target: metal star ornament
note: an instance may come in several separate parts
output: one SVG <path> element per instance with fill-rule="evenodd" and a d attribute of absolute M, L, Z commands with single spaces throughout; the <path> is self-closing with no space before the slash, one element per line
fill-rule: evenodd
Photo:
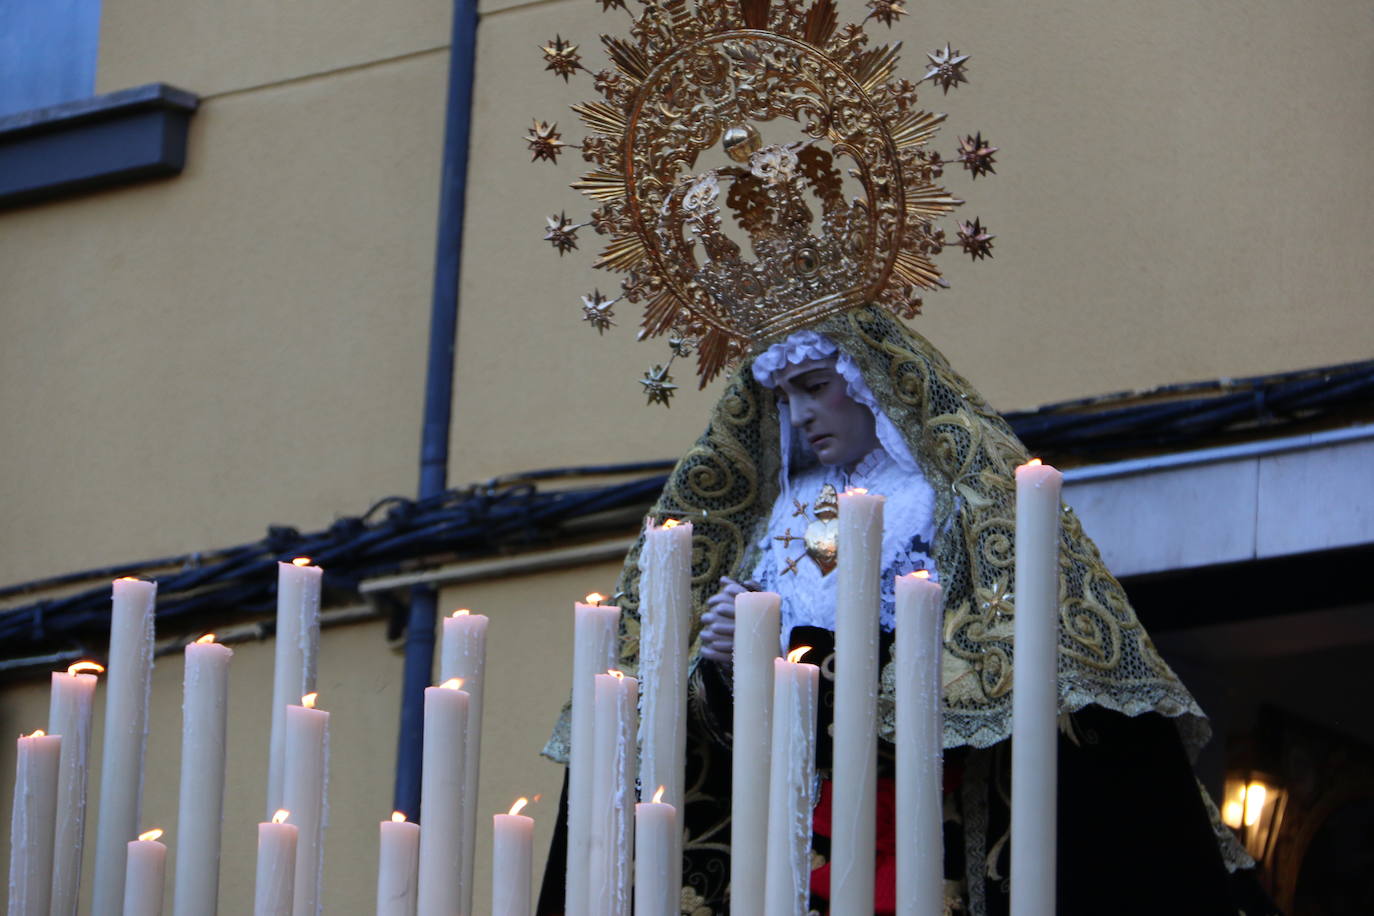
<path fill-rule="evenodd" d="M 545 69 L 553 71 L 557 75 L 563 77 L 567 83 L 571 75 L 581 67 L 580 56 L 577 45 L 565 41 L 557 34 L 554 40 L 545 44 L 541 49 L 547 64 Z"/>
<path fill-rule="evenodd" d="M 673 393 L 678 387 L 673 381 L 667 367 L 662 365 L 655 365 L 651 370 L 647 370 L 639 383 L 644 386 L 648 404 L 661 403 L 666 407 L 670 407 L 670 400 Z"/>
<path fill-rule="evenodd" d="M 544 240 L 549 241 L 558 252 L 560 256 L 577 248 L 576 239 L 576 230 L 582 227 L 568 219 L 564 212 L 556 216 L 548 216 Z"/>
<path fill-rule="evenodd" d="M 964 221 L 959 222 L 958 237 L 959 243 L 963 250 L 970 255 L 973 260 L 991 257 L 991 243 L 995 236 L 987 233 L 981 223 L 978 217 L 970 222 Z"/>
<path fill-rule="evenodd" d="M 542 159 L 556 163 L 558 155 L 566 144 L 562 141 L 556 123 L 552 124 L 535 119 L 525 139 L 532 154 L 532 162 Z"/>
<path fill-rule="evenodd" d="M 997 153 L 999 148 L 993 147 L 983 140 L 980 133 L 960 138 L 958 157 L 966 169 L 972 173 L 972 178 L 976 179 L 979 175 L 995 174 L 993 154 Z"/>
<path fill-rule="evenodd" d="M 597 289 L 591 295 L 582 297 L 583 320 L 587 322 L 601 334 L 609 328 L 614 326 L 612 307 L 617 300 L 607 300 Z"/>
<path fill-rule="evenodd" d="M 867 18 L 875 19 L 890 27 L 899 18 L 907 12 L 903 7 L 905 0 L 868 0 L 867 6 L 870 11 Z"/>
<path fill-rule="evenodd" d="M 960 83 L 969 81 L 963 69 L 970 55 L 962 55 L 948 43 L 944 48 L 926 54 L 929 60 L 928 70 L 921 80 L 931 80 L 941 87 L 945 94 Z"/>

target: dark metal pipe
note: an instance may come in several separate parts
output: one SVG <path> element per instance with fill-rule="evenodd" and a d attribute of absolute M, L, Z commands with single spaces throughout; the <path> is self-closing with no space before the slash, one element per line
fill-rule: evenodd
<path fill-rule="evenodd" d="M 445 126 L 424 415 L 420 456 L 418 496 L 423 500 L 447 489 L 448 450 L 457 329 L 458 295 L 468 166 L 478 18 L 476 0 L 454 0 Z M 416 587 L 412 592 L 407 629 L 394 799 L 396 808 L 415 820 L 420 814 L 424 690 L 432 681 L 438 591 L 431 587 Z"/>

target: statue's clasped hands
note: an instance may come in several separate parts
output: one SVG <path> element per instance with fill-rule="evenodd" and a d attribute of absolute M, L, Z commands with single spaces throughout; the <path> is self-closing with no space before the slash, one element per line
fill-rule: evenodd
<path fill-rule="evenodd" d="M 741 583 L 728 577 L 720 577 L 722 588 L 708 599 L 706 608 L 701 617 L 702 627 L 700 634 L 701 653 L 704 657 L 728 668 L 732 667 L 735 626 L 735 598 L 745 591 L 757 591 L 762 588 L 753 581 Z"/>

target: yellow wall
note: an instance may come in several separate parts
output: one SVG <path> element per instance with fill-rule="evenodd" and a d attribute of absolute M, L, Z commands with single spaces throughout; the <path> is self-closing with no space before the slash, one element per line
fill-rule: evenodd
<path fill-rule="evenodd" d="M 101 92 L 159 79 L 202 94 L 183 176 L 0 214 L 0 583 L 253 540 L 272 522 L 312 529 L 415 486 L 446 75 L 449 7 L 438 0 L 220 3 L 108 0 L 104 10 L 99 79 Z M 904 75 L 919 77 L 925 51 L 949 42 L 972 55 L 970 85 L 924 99 L 952 117 L 937 147 L 952 152 L 955 133 L 982 130 L 1000 149 L 996 176 L 973 184 L 952 169 L 947 182 L 997 234 L 994 260 L 971 265 L 953 250 L 942 261 L 955 289 L 929 297 L 918 325 L 996 405 L 1008 409 L 1125 388 L 1367 359 L 1374 329 L 1367 298 L 1374 271 L 1362 248 L 1374 229 L 1371 184 L 1374 21 L 1352 0 L 1125 4 L 987 2 L 925 4 L 892 30 L 907 46 Z M 636 379 L 664 348 L 632 342 L 637 316 L 622 306 L 616 328 L 600 338 L 579 321 L 579 296 L 617 283 L 588 269 L 597 237 L 584 230 L 582 252 L 560 259 L 540 237 L 546 214 L 590 210 L 568 185 L 583 166 L 574 150 L 557 166 L 527 164 L 521 139 L 532 117 L 558 120 L 572 143 L 583 136 L 566 105 L 593 96 L 585 73 L 568 85 L 545 71 L 536 45 L 561 32 L 598 67 L 596 32 L 628 21 L 588 0 L 486 4 L 481 26 L 450 470 L 454 484 L 527 468 L 676 455 L 698 433 L 713 393 L 695 393 L 688 365 L 672 410 L 645 409 Z M 567 602 L 614 579 L 612 566 L 486 584 L 446 598 L 493 614 L 492 696 L 506 694 L 504 721 L 490 704 L 481 810 L 503 810 L 516 795 L 544 791 L 540 843 L 546 843 L 559 770 L 534 756 L 567 685 Z M 375 624 L 330 631 L 323 642 L 321 690 L 336 719 L 330 860 L 330 911 L 351 912 L 371 893 L 374 822 L 389 811 L 400 664 Z M 225 894 L 246 894 L 264 751 L 258 744 L 270 645 L 237 649 Z M 159 663 L 146 823 L 174 821 L 179 664 Z M 38 678 L 2 688 L 0 735 L 41 725 L 47 687 Z M 8 816 L 13 759 L 0 749 L 0 819 Z"/>

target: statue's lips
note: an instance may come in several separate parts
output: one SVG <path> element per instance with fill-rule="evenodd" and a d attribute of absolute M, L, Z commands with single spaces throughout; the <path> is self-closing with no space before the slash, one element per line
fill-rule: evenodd
<path fill-rule="evenodd" d="M 822 443 L 828 440 L 833 440 L 833 436 L 829 434 L 819 434 L 814 436 L 813 436 L 808 440 L 810 445 L 814 449 L 818 448 Z"/>

